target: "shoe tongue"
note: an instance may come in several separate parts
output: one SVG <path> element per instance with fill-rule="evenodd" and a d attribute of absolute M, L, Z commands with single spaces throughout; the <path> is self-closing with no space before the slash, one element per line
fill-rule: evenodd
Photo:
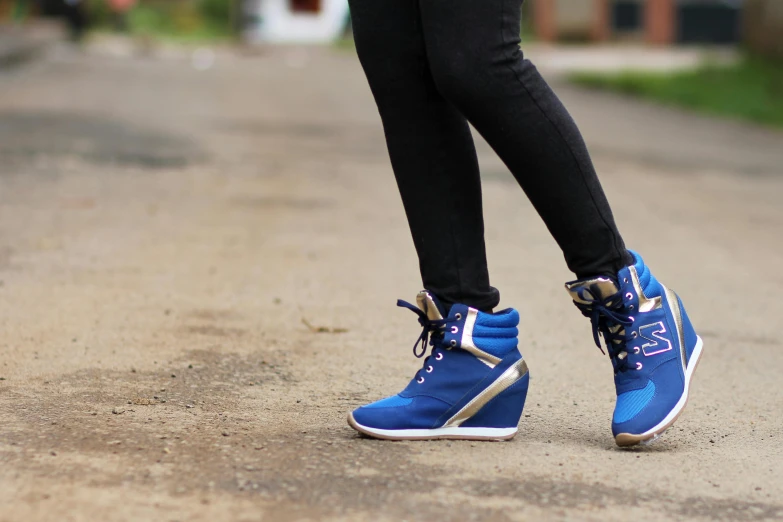
<path fill-rule="evenodd" d="M 593 300 L 601 299 L 605 299 L 618 293 L 619 287 L 615 281 L 607 277 L 596 277 L 592 278 L 588 278 L 566 283 L 566 289 L 574 301 L 581 304 L 591 304 Z"/>
<path fill-rule="evenodd" d="M 420 309 L 427 314 L 427 317 L 431 320 L 443 320 L 445 312 L 441 304 L 436 297 L 426 290 L 423 290 L 417 294 L 417 303 Z"/>

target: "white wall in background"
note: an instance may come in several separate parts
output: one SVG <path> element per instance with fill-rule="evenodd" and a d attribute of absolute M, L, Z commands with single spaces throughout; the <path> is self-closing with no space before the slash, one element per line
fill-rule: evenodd
<path fill-rule="evenodd" d="M 332 41 L 339 37 L 344 29 L 349 12 L 347 0 L 322 0 L 322 9 L 320 13 L 295 13 L 290 10 L 290 0 L 255 0 L 249 7 L 251 18 L 255 19 L 254 25 L 247 28 L 247 36 L 250 40 L 277 43 L 324 43 Z"/>

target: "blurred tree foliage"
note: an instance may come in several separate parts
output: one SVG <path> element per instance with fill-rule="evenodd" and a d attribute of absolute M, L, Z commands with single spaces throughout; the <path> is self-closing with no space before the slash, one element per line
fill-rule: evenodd
<path fill-rule="evenodd" d="M 88 0 L 87 4 L 90 17 L 92 22 L 99 25 L 107 25 L 110 23 L 111 13 L 107 0 Z"/>
<path fill-rule="evenodd" d="M 234 5 L 239 0 L 139 0 L 127 14 L 127 28 L 132 33 L 173 38 L 190 39 L 218 38 L 230 36 L 233 29 L 232 16 Z M 113 25 L 113 14 L 107 0 L 88 0 L 90 15 L 94 25 L 107 27 Z"/>

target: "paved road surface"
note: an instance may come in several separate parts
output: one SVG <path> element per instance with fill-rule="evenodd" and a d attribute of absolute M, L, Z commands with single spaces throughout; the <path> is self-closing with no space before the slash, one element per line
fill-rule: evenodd
<path fill-rule="evenodd" d="M 651 109 L 623 100 L 560 87 L 596 149 L 596 161 L 628 244 L 644 252 L 657 275 L 681 294 L 706 344 L 689 408 L 657 445 L 629 451 L 616 449 L 609 430 L 613 398 L 610 364 L 593 345 L 588 322 L 575 311 L 561 286 L 570 277 L 548 233 L 499 161 L 481 144 L 492 281 L 522 314 L 523 349 L 534 377 L 519 435 L 509 443 L 436 442 L 390 443 L 359 438 L 344 422 L 350 408 L 399 391 L 420 365 L 410 352 L 419 330 L 412 314 L 394 307 L 395 298 L 413 298 L 419 289 L 414 254 L 384 151 L 378 118 L 354 57 L 346 53 L 279 49 L 257 57 L 219 56 L 214 68 L 199 73 L 185 60 L 61 55 L 0 77 L 0 430 L 0 521 L 71 520 L 668 520 L 675 519 L 761 521 L 783 517 L 781 275 L 783 178 L 774 148 L 782 134 Z M 742 146 L 750 135 L 760 153 Z M 661 141 L 678 144 L 670 157 Z"/>

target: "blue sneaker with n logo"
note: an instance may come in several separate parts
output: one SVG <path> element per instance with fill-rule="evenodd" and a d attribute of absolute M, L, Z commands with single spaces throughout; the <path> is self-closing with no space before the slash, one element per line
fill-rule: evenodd
<path fill-rule="evenodd" d="M 603 338 L 613 365 L 617 397 L 612 426 L 616 442 L 620 447 L 652 442 L 673 424 L 686 405 L 692 376 L 702 353 L 702 340 L 696 334 L 679 297 L 672 291 L 657 281 L 639 255 L 632 252 L 636 263 L 619 271 L 616 280 L 606 277 L 587 278 L 565 284 L 576 306 L 592 321 L 594 340 L 600 349 L 599 333 Z"/>
<path fill-rule="evenodd" d="M 417 297 L 418 307 L 404 301 L 398 301 L 398 305 L 416 312 L 423 330 L 414 347 L 414 355 L 424 357 L 428 341 L 432 350 L 410 384 L 399 394 L 356 409 L 348 417 L 348 425 L 365 435 L 381 439 L 404 440 L 448 439 L 497 440 L 511 439 L 517 432 L 528 389 L 529 377 L 527 365 L 517 347 L 519 315 L 513 308 L 494 313 L 485 313 L 461 304 L 454 304 L 447 314 L 434 296 L 423 290 Z"/>

